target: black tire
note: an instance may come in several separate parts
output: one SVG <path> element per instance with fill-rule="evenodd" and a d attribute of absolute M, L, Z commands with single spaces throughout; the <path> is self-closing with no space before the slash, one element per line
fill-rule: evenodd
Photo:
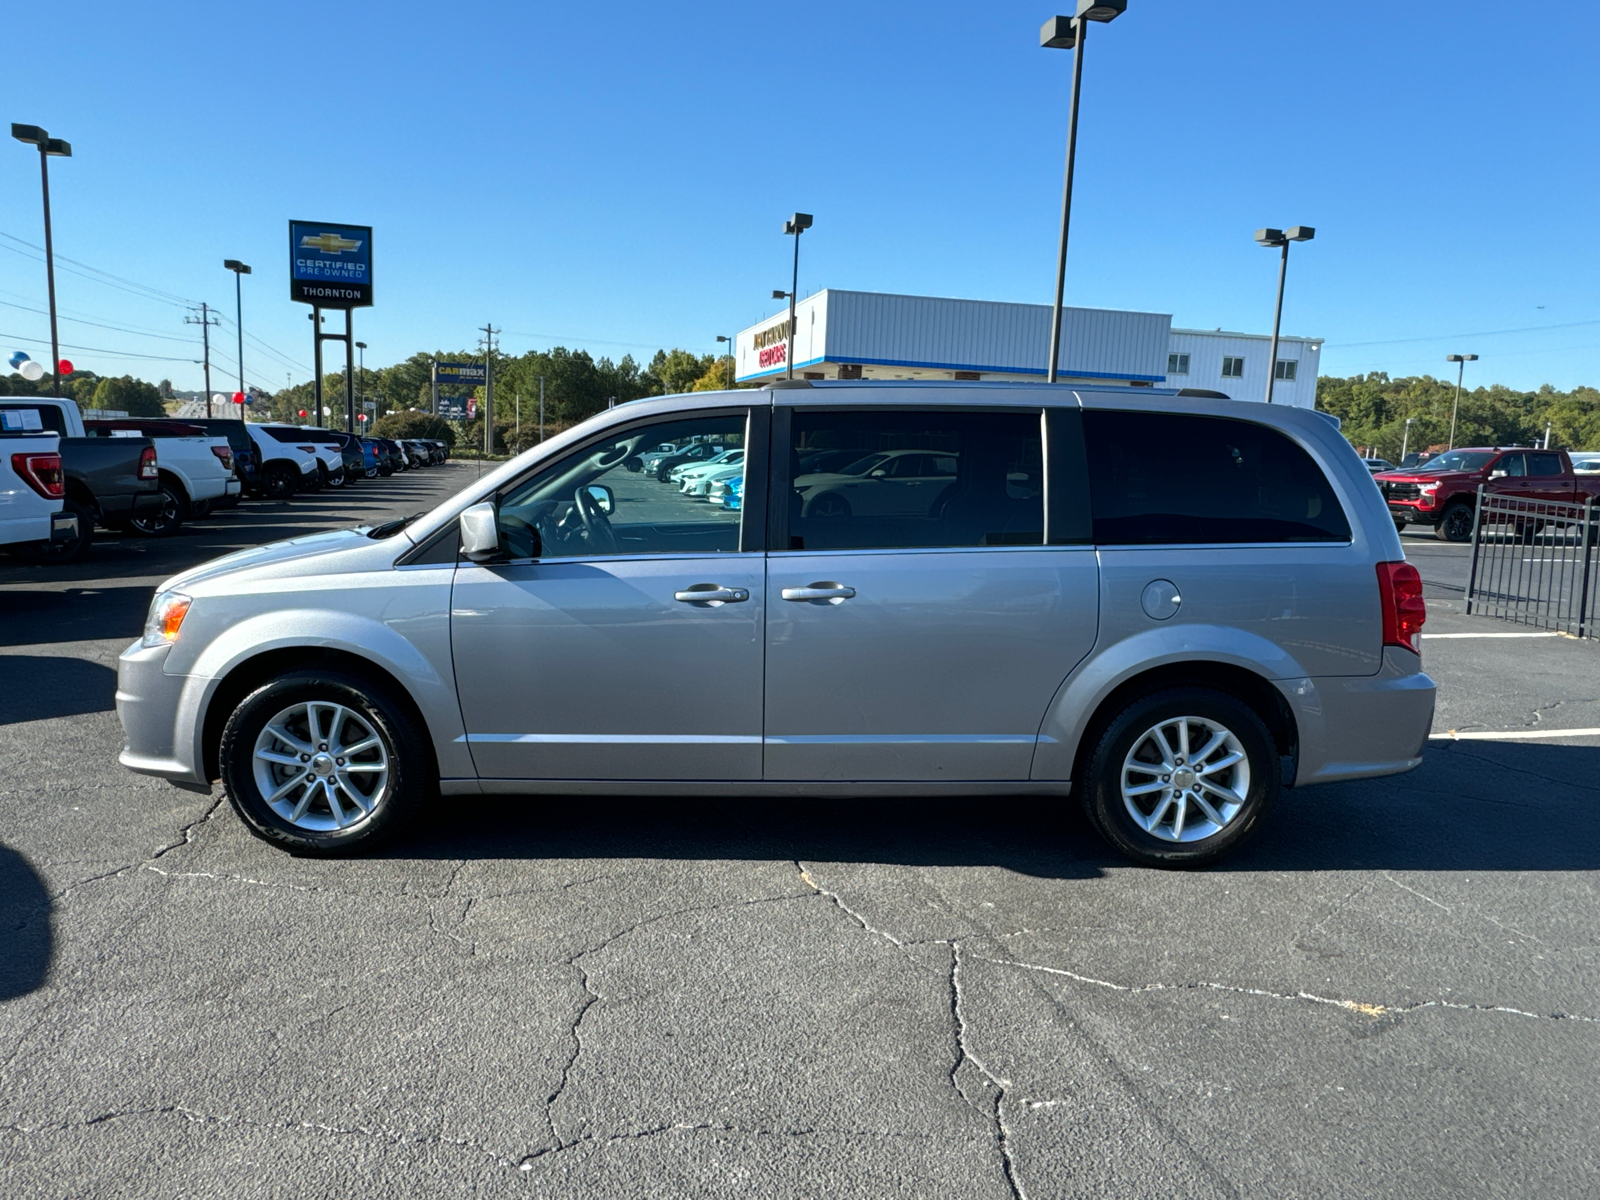
<path fill-rule="evenodd" d="M 191 501 L 189 505 L 188 518 L 192 520 L 202 519 L 210 515 L 212 511 L 212 500 L 202 500 L 200 501 Z"/>
<path fill-rule="evenodd" d="M 854 514 L 846 498 L 837 493 L 825 493 L 814 498 L 806 509 L 806 516 L 810 518 L 826 519 L 833 518 L 848 518 Z"/>
<path fill-rule="evenodd" d="M 269 465 L 263 473 L 261 493 L 265 499 L 273 501 L 286 501 L 295 494 L 298 484 L 297 472 L 288 464 L 282 462 Z"/>
<path fill-rule="evenodd" d="M 70 498 L 63 501 L 62 512 L 75 514 L 78 519 L 78 533 L 74 538 L 63 541 L 33 543 L 16 547 L 14 552 L 20 559 L 37 565 L 54 566 L 75 563 L 84 557 L 93 543 L 95 521 L 91 509 Z"/>
<path fill-rule="evenodd" d="M 257 687 L 235 708 L 223 730 L 219 758 L 225 792 L 235 811 L 254 835 L 298 855 L 335 856 L 365 851 L 400 830 L 437 792 L 437 773 L 426 732 L 384 688 L 357 677 L 330 671 L 303 671 L 286 674 Z M 308 703 L 341 706 L 380 739 L 389 771 L 371 811 L 358 816 L 359 806 L 346 795 L 341 804 L 351 822 L 341 828 L 314 828 L 337 820 L 325 799 L 313 799 L 298 824 L 272 806 L 258 781 L 255 752 L 267 724 L 287 711 Z M 262 770 L 288 773 L 302 770 L 299 766 L 264 764 Z M 286 731 L 299 737 L 308 731 L 303 726 L 285 721 Z M 336 740 L 305 743 L 336 750 Z M 326 729 L 330 714 L 319 708 L 319 723 Z M 372 775 L 348 776 L 360 786 Z M 306 789 L 290 790 L 289 796 L 302 798 Z M 351 723 L 356 736 L 365 736 Z"/>
<path fill-rule="evenodd" d="M 1202 687 L 1177 687 L 1152 693 L 1129 704 L 1099 728 L 1078 786 L 1089 820 L 1108 842 L 1137 864 L 1175 869 L 1205 865 L 1220 859 L 1247 838 L 1276 801 L 1282 786 L 1282 767 L 1275 743 L 1257 712 L 1227 692 Z M 1206 800 L 1225 821 L 1219 829 L 1191 799 L 1168 798 L 1169 787 L 1151 795 L 1144 818 L 1169 816 L 1152 825 L 1166 834 L 1152 833 L 1135 821 L 1128 804 L 1145 805 L 1142 796 L 1125 801 L 1122 788 L 1124 766 L 1138 749 L 1141 761 L 1149 732 L 1187 716 L 1191 734 L 1210 738 L 1213 728 L 1226 729 L 1243 755 L 1242 763 L 1248 770 L 1248 781 L 1240 778 L 1237 764 L 1209 776 L 1245 790 L 1243 799 L 1230 815 L 1211 792 Z M 1203 831 L 1196 840 L 1175 840 L 1180 805 L 1188 832 Z M 1135 768 L 1132 777 L 1156 783 L 1173 781 L 1174 777 Z M 1231 750 L 1226 743 L 1209 757 L 1212 763 Z"/>
<path fill-rule="evenodd" d="M 393 475 L 394 469 L 391 465 L 385 463 L 378 467 L 378 474 L 382 477 L 387 478 Z"/>
<path fill-rule="evenodd" d="M 1435 534 L 1438 539 L 1457 544 L 1465 543 L 1471 540 L 1474 521 L 1474 511 L 1471 502 L 1454 502 L 1446 508 L 1435 528 Z"/>
<path fill-rule="evenodd" d="M 189 507 L 188 499 L 179 485 L 163 481 L 157 491 L 163 500 L 161 508 L 152 513 L 130 518 L 129 527 L 134 534 L 150 537 L 167 537 L 177 532 L 181 527 Z"/>

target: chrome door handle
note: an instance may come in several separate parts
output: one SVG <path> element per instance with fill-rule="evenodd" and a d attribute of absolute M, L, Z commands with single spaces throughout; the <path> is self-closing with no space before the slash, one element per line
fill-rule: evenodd
<path fill-rule="evenodd" d="M 749 590 L 741 588 L 731 588 L 711 583 L 695 584 L 686 589 L 675 592 L 674 599 L 680 602 L 710 606 L 719 606 L 724 603 L 744 602 L 749 600 Z"/>
<path fill-rule="evenodd" d="M 837 604 L 856 595 L 855 589 L 832 581 L 820 581 L 801 587 L 784 588 L 781 592 L 782 599 L 787 601 Z"/>

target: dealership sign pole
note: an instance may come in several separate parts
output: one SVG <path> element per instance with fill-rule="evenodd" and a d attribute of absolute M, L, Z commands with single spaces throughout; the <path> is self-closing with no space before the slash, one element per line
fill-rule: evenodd
<path fill-rule="evenodd" d="M 353 330 L 353 308 L 373 305 L 371 227 L 290 220 L 291 300 L 312 305 L 316 370 L 317 417 L 321 419 L 321 348 L 323 339 L 344 341 L 346 349 L 345 389 L 346 431 L 356 432 L 354 383 L 355 361 Z M 321 327 L 322 308 L 341 308 L 346 316 L 343 334 L 323 334 Z"/>

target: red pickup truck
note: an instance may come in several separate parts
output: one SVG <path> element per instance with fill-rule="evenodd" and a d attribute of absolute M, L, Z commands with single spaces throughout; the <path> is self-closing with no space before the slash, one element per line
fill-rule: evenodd
<path fill-rule="evenodd" d="M 1542 501 L 1582 503 L 1590 497 L 1600 499 L 1600 475 L 1575 475 L 1566 451 L 1494 447 L 1457 449 L 1437 456 L 1419 468 L 1375 474 L 1398 530 L 1408 523 L 1430 523 L 1441 540 L 1464 543 L 1472 537 L 1475 497 L 1480 484 L 1487 494 L 1499 494 Z"/>

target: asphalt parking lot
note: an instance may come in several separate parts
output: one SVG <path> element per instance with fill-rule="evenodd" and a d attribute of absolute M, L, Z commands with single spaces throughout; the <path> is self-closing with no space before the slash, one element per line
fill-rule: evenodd
<path fill-rule="evenodd" d="M 115 657 L 139 631 L 150 590 L 170 572 L 241 545 L 428 508 L 478 469 L 456 464 L 278 505 L 246 505 L 157 543 L 108 537 L 77 567 L 0 571 L 0 1193 L 9 1196 L 549 1196 L 553 1197 L 1568 1196 L 1592 1194 L 1600 1165 L 1600 940 L 1596 916 L 1600 855 L 1600 649 L 1463 615 L 1466 549 L 1407 534 L 1431 607 L 1425 661 L 1442 686 L 1435 742 L 1413 775 L 1292 792 L 1245 853 L 1206 873 L 1163 873 L 1126 866 L 1071 813 L 1031 801 L 856 803 L 457 798 L 381 857 L 343 861 L 291 859 L 247 835 L 225 802 L 123 772 L 113 698 Z"/>

